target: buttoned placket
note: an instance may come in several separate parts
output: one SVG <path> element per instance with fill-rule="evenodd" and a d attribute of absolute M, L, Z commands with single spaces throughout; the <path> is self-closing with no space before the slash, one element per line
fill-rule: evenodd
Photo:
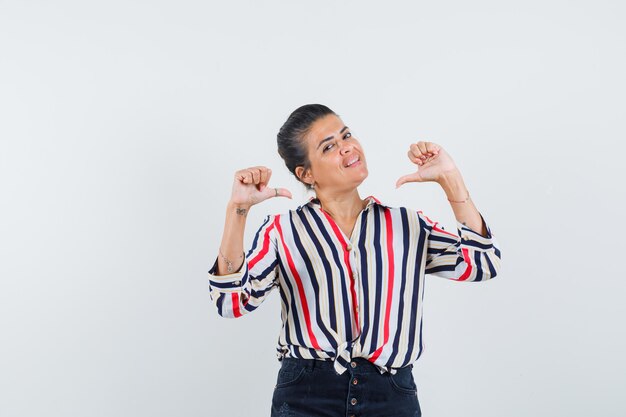
<path fill-rule="evenodd" d="M 338 226 L 332 217 L 325 212 L 318 203 L 314 203 L 325 215 L 328 221 L 333 223 L 343 238 L 345 245 L 342 249 L 348 253 L 348 261 L 350 265 L 351 276 L 347 277 L 348 279 L 347 285 L 350 286 L 353 282 L 356 296 L 356 300 L 353 300 L 355 312 L 357 316 L 353 318 L 353 322 L 357 325 L 356 332 L 353 337 L 353 340 L 358 340 L 361 335 L 361 329 L 362 325 L 360 304 L 362 297 L 361 290 L 358 258 L 360 255 L 358 251 L 358 244 L 364 225 L 362 221 L 363 214 L 368 212 L 374 201 L 370 199 L 365 208 L 359 213 L 350 237 L 347 236 Z"/>
<path fill-rule="evenodd" d="M 363 325 L 361 318 L 361 309 L 360 309 L 362 297 L 361 290 L 360 274 L 359 255 L 358 247 L 356 244 L 360 236 L 360 229 L 357 233 L 357 227 L 360 227 L 360 216 L 355 225 L 355 232 L 351 238 L 352 239 L 348 245 L 350 268 L 352 272 L 350 279 L 354 282 L 354 286 L 356 295 L 356 300 L 354 300 L 356 304 L 355 309 L 358 318 L 357 322 L 359 323 L 361 328 L 357 329 L 357 337 L 361 335 L 361 329 Z"/>
<path fill-rule="evenodd" d="M 358 338 L 361 334 L 361 327 L 362 327 L 360 310 L 361 300 L 361 287 L 359 277 L 358 247 L 357 243 L 360 237 L 362 229 L 362 215 L 367 212 L 374 202 L 370 198 L 370 200 L 364 209 L 359 213 L 350 237 L 349 237 L 339 228 L 334 220 L 328 215 L 329 221 L 334 222 L 334 225 L 342 236 L 345 242 L 345 247 L 342 249 L 348 253 L 348 258 L 351 274 L 348 278 L 347 286 L 351 286 L 353 282 L 356 296 L 356 300 L 352 300 L 356 305 L 354 306 L 357 317 L 354 318 L 355 324 L 358 325 L 356 334 L 353 339 Z M 320 205 L 318 206 L 322 212 L 324 212 Z"/>
<path fill-rule="evenodd" d="M 372 204 L 371 200 L 364 209 L 359 213 L 350 237 L 347 241 L 346 249 L 349 253 L 348 260 L 350 263 L 350 269 L 352 272 L 350 279 L 354 282 L 354 286 L 356 295 L 356 300 L 353 301 L 356 303 L 355 309 L 357 317 L 355 319 L 359 326 L 357 329 L 357 333 L 354 339 L 356 340 L 361 334 L 361 329 L 363 324 L 361 318 L 361 311 L 360 307 L 362 298 L 361 289 L 359 262 L 359 258 L 360 254 L 358 250 L 358 242 L 360 238 L 363 227 L 362 220 L 363 215 L 367 213 Z"/>

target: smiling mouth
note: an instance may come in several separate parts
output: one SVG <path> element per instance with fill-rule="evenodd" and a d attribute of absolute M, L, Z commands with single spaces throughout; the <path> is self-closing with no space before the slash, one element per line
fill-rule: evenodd
<path fill-rule="evenodd" d="M 359 162 L 360 162 L 360 158 L 357 156 L 349 161 L 348 164 L 345 165 L 345 167 L 350 167 Z"/>

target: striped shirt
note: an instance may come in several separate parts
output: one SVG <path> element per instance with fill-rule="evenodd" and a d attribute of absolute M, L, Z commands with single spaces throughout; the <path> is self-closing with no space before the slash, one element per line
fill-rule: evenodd
<path fill-rule="evenodd" d="M 484 281 L 495 277 L 500 267 L 500 253 L 496 239 L 480 214 L 488 234 L 486 238 L 457 221 L 458 236 L 448 232 L 420 211 L 386 206 L 370 195 L 367 205 L 358 216 L 351 237 L 346 236 L 329 214 L 322 209 L 317 199 L 312 198 L 305 204 L 285 214 L 267 216 L 257 232 L 240 271 L 225 275 L 216 276 L 217 262 L 209 269 L 209 286 L 210 296 L 222 317 L 236 318 L 255 310 L 274 289 L 278 289 L 281 297 L 282 322 L 277 349 L 277 356 L 309 359 L 332 360 L 337 373 L 344 373 L 353 357 L 363 357 L 378 367 L 379 371 L 395 373 L 395 369 L 410 365 L 420 357 L 424 347 L 422 339 L 422 311 L 425 275 L 430 274 L 457 281 Z"/>

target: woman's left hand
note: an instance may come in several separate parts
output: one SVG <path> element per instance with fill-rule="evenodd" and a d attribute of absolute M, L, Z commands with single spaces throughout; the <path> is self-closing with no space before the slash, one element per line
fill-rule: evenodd
<path fill-rule="evenodd" d="M 408 182 L 427 182 L 429 181 L 438 182 L 447 174 L 453 172 L 457 169 L 456 165 L 447 152 L 440 146 L 432 142 L 420 141 L 411 145 L 408 154 L 409 159 L 419 167 L 416 172 L 403 176 L 396 181 L 396 188 Z"/>

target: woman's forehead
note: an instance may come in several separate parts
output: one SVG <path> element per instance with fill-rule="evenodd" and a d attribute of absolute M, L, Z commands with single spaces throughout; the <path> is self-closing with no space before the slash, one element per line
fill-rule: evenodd
<path fill-rule="evenodd" d="M 328 137 L 340 135 L 341 131 L 345 126 L 342 120 L 337 116 L 333 114 L 329 114 L 317 120 L 312 124 L 307 136 L 310 144 L 316 146 L 319 142 Z"/>

